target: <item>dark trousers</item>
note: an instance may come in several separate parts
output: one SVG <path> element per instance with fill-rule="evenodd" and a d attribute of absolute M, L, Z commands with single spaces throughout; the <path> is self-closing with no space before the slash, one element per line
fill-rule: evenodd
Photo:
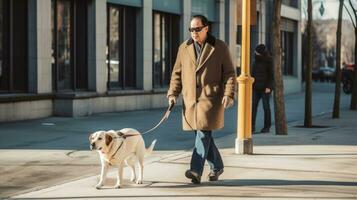
<path fill-rule="evenodd" d="M 261 98 L 263 102 L 264 116 L 264 129 L 270 129 L 271 125 L 271 118 L 270 101 L 270 97 L 271 93 L 266 93 L 263 91 L 261 91 L 253 90 L 253 94 L 252 111 L 252 129 L 255 129 L 255 125 L 257 110 L 259 103 L 259 102 Z"/>
<path fill-rule="evenodd" d="M 212 131 L 204 131 L 198 130 L 196 131 L 195 132 L 196 136 L 195 143 L 195 147 L 192 154 L 191 161 L 190 170 L 195 172 L 199 174 L 200 176 L 202 175 L 205 162 L 206 159 L 212 171 L 213 170 L 219 170 L 224 168 L 221 156 L 214 142 L 214 140 L 212 136 Z"/>

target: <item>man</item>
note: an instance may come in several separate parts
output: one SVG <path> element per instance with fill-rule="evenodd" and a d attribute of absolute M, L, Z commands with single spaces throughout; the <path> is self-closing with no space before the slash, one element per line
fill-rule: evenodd
<path fill-rule="evenodd" d="M 252 75 L 254 78 L 253 88 L 252 119 L 252 130 L 255 134 L 255 123 L 256 119 L 257 109 L 260 99 L 262 99 L 263 103 L 264 115 L 264 126 L 260 132 L 263 133 L 267 133 L 270 131 L 271 121 L 271 116 L 270 103 L 269 103 L 272 90 L 273 80 L 273 62 L 265 45 L 260 43 L 255 50 L 255 60 L 252 66 Z"/>
<path fill-rule="evenodd" d="M 167 95 L 170 104 L 175 103 L 178 96 L 182 91 L 183 99 L 183 129 L 186 131 L 192 131 L 196 134 L 195 145 L 191 160 L 190 169 L 186 171 L 185 176 L 190 179 L 193 183 L 200 184 L 205 161 L 206 159 L 210 165 L 209 181 L 216 181 L 223 172 L 223 163 L 219 152 L 214 142 L 212 135 L 212 130 L 221 129 L 224 125 L 224 109 L 233 105 L 236 85 L 236 78 L 230 54 L 226 44 L 222 41 L 217 39 L 208 33 L 208 22 L 207 18 L 201 15 L 197 15 L 192 18 L 190 25 L 191 38 L 180 45 L 171 78 L 170 86 Z"/>

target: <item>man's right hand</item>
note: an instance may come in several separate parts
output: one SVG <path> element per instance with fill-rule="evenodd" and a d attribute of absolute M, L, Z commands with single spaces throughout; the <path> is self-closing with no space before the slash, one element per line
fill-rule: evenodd
<path fill-rule="evenodd" d="M 171 103 L 176 104 L 176 100 L 178 98 L 172 95 L 168 97 L 168 104 L 170 105 L 173 104 Z"/>
<path fill-rule="evenodd" d="M 265 93 L 271 93 L 271 89 L 270 88 L 266 88 L 265 91 Z"/>

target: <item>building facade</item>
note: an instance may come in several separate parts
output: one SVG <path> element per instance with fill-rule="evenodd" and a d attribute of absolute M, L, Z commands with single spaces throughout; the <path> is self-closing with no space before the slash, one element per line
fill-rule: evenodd
<path fill-rule="evenodd" d="M 235 62 L 239 51 L 237 40 L 237 0 L 231 0 L 47 0 L 0 0 L 0 122 L 31 119 L 53 116 L 69 116 L 73 117 L 90 115 L 94 113 L 123 111 L 158 108 L 167 106 L 166 94 L 173 65 L 179 44 L 189 37 L 188 27 L 191 15 L 200 14 L 207 16 L 211 24 L 211 33 L 228 43 Z M 296 31 L 292 35 L 286 34 L 287 45 L 295 45 L 292 51 L 286 54 L 286 89 L 293 91 L 300 91 L 293 83 L 289 86 L 290 81 L 300 78 L 299 49 L 299 18 L 292 17 L 290 10 L 299 13 L 293 5 L 288 4 L 281 10 L 290 9 L 284 17 L 288 20 L 286 27 Z M 258 15 L 258 23 L 253 34 L 252 45 L 269 41 L 269 8 L 271 1 L 257 1 Z M 290 46 L 285 47 L 289 50 Z"/>

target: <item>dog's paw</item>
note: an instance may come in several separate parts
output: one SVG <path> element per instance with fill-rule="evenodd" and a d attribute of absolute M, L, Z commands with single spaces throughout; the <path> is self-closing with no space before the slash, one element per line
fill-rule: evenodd
<path fill-rule="evenodd" d="M 136 184 L 143 184 L 143 181 L 139 179 L 136 181 Z"/>
<path fill-rule="evenodd" d="M 104 184 L 102 184 L 98 184 L 94 187 L 99 190 L 99 188 L 100 190 L 103 185 Z"/>
<path fill-rule="evenodd" d="M 134 176 L 135 177 L 131 177 L 130 180 L 131 182 L 135 182 L 136 177 Z"/>
<path fill-rule="evenodd" d="M 121 185 L 119 184 L 117 184 L 112 188 L 116 189 L 120 189 L 121 187 Z"/>

